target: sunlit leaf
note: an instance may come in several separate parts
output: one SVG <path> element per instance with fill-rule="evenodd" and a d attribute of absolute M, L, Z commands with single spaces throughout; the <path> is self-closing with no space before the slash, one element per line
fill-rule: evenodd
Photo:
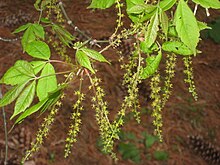
<path fill-rule="evenodd" d="M 79 50 L 77 50 L 76 54 L 76 58 L 80 65 L 88 69 L 93 73 L 95 73 L 94 69 L 92 68 L 91 63 L 88 56 L 83 51 Z"/>
<path fill-rule="evenodd" d="M 27 83 L 28 82 L 24 82 L 24 83 L 18 85 L 14 87 L 5 94 L 1 100 L 0 98 L 0 107 L 7 105 L 11 103 L 16 99 L 23 89 Z"/>
<path fill-rule="evenodd" d="M 34 77 L 35 76 L 34 71 L 34 70 L 31 64 L 24 60 L 18 60 L 15 64 L 14 66 L 16 70 L 23 74 L 24 75 L 31 77 Z"/>
<path fill-rule="evenodd" d="M 41 71 L 46 64 L 46 61 L 33 61 L 29 63 L 33 66 L 35 75 Z"/>
<path fill-rule="evenodd" d="M 158 13 L 156 12 L 152 17 L 148 26 L 147 30 L 145 34 L 145 40 L 147 47 L 151 47 L 151 46 L 155 41 L 157 37 L 157 33 L 159 29 L 158 25 L 159 27 L 159 24 Z"/>
<path fill-rule="evenodd" d="M 39 79 L 37 86 L 37 95 L 40 101 L 47 97 L 49 92 L 50 92 L 56 89 L 57 87 L 57 81 L 54 68 L 50 63 L 47 63 L 44 67 L 41 73 L 40 77 L 43 77 Z"/>
<path fill-rule="evenodd" d="M 25 75 L 17 70 L 15 66 L 14 66 L 9 69 L 7 71 L 4 75 L 0 81 L 0 83 L 3 83 L 9 85 L 15 85 L 20 84 L 32 78 L 30 77 L 26 75 Z"/>
<path fill-rule="evenodd" d="M 143 79 L 145 79 L 154 74 L 158 68 L 160 62 L 162 58 L 162 54 L 161 51 L 159 51 L 157 56 L 151 56 L 146 58 L 146 67 L 142 69 L 140 76 Z"/>
<path fill-rule="evenodd" d="M 15 30 L 14 29 L 13 33 L 18 33 L 27 29 L 31 24 L 32 23 L 28 23 L 19 27 Z"/>
<path fill-rule="evenodd" d="M 187 55 L 185 56 L 191 55 L 193 54 L 192 50 L 187 47 L 184 43 L 177 41 L 166 41 L 168 42 L 164 42 L 162 46 L 162 48 L 164 51 L 171 52 L 182 55 Z"/>
<path fill-rule="evenodd" d="M 34 41 L 30 43 L 27 46 L 26 50 L 29 55 L 36 58 L 47 60 L 49 59 L 51 54 L 49 46 L 44 42 L 40 41 Z"/>
<path fill-rule="evenodd" d="M 195 55 L 196 52 L 196 48 L 199 41 L 199 36 L 200 36 L 199 32 L 199 28 L 197 22 L 197 21 L 192 11 L 184 0 L 180 0 L 178 4 L 177 9 L 175 13 L 175 17 L 174 21 L 176 26 L 176 30 L 182 42 L 186 45 L 192 50 Z"/>
<path fill-rule="evenodd" d="M 15 104 L 14 112 L 10 119 L 14 118 L 14 117 L 22 112 L 23 112 L 29 107 L 32 102 L 34 98 L 35 93 L 36 81 L 34 81 L 31 83 L 26 87 L 18 98 Z"/>
<path fill-rule="evenodd" d="M 177 0 L 163 0 L 159 2 L 160 9 L 161 7 L 163 11 L 167 11 L 168 10 L 175 4 Z"/>
<path fill-rule="evenodd" d="M 87 8 L 94 8 L 105 9 L 111 7 L 115 2 L 115 0 L 92 0 L 92 1 L 89 7 Z"/>
<path fill-rule="evenodd" d="M 191 0 L 194 2 L 200 5 L 205 8 L 207 8 L 220 9 L 220 1 L 218 0 Z"/>
<path fill-rule="evenodd" d="M 105 58 L 103 55 L 96 51 L 91 49 L 85 48 L 81 48 L 83 49 L 79 49 L 82 51 L 88 56 L 91 58 L 100 62 L 105 62 L 109 63 Z"/>

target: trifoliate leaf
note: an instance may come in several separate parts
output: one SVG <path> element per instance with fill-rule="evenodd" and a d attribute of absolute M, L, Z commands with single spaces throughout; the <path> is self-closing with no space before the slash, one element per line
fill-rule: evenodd
<path fill-rule="evenodd" d="M 40 78 L 37 85 L 37 95 L 40 101 L 47 97 L 49 92 L 50 92 L 56 89 L 57 87 L 57 81 L 54 68 L 50 63 L 47 63 L 44 67 L 41 73 Z"/>
<path fill-rule="evenodd" d="M 176 26 L 176 30 L 182 42 L 186 45 L 192 50 L 195 55 L 196 52 L 196 48 L 199 41 L 199 29 L 196 18 L 195 17 L 192 11 L 184 0 L 180 0 L 177 7 L 175 14 L 174 22 Z"/>
<path fill-rule="evenodd" d="M 27 46 L 26 50 L 29 55 L 36 58 L 47 60 L 49 59 L 51 54 L 49 46 L 44 42 L 40 41 L 34 41 L 30 43 Z"/>
<path fill-rule="evenodd" d="M 92 1 L 89 7 L 87 8 L 92 8 L 105 9 L 111 7 L 115 2 L 115 0 L 92 0 Z"/>
<path fill-rule="evenodd" d="M 10 119 L 14 118 L 14 117 L 22 112 L 23 112 L 29 107 L 32 102 L 34 98 L 35 93 L 36 81 L 34 81 L 31 83 L 26 87 L 18 98 L 15 104 L 15 107 L 14 112 Z"/>
<path fill-rule="evenodd" d="M 80 65 L 88 69 L 93 73 L 95 73 L 94 69 L 92 68 L 91 63 L 88 56 L 83 51 L 79 50 L 77 50 L 76 53 L 76 58 Z"/>
<path fill-rule="evenodd" d="M 188 48 L 185 44 L 179 41 L 166 41 L 168 42 L 164 42 L 162 46 L 162 48 L 164 51 L 176 53 L 177 54 L 186 56 L 193 55 L 193 54 L 192 50 Z"/>
<path fill-rule="evenodd" d="M 0 107 L 2 107 L 11 103 L 16 99 L 23 89 L 27 83 L 28 82 L 24 82 L 24 83 L 18 85 L 14 87 L 5 94 L 1 100 L 0 98 Z"/>
<path fill-rule="evenodd" d="M 198 4 L 205 8 L 207 8 L 220 9 L 220 1 L 218 0 L 192 0 L 193 2 Z"/>

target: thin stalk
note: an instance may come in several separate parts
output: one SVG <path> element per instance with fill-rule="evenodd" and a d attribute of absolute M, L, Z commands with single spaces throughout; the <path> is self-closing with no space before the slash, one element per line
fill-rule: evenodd
<path fill-rule="evenodd" d="M 4 107 L 2 107 L 2 111 L 3 119 L 4 127 L 5 141 L 5 156 L 4 165 L 7 165 L 8 155 L 8 137 L 7 126 L 6 115 Z M 1 85 L 0 88 L 0 100 L 2 98 L 2 94 Z"/>

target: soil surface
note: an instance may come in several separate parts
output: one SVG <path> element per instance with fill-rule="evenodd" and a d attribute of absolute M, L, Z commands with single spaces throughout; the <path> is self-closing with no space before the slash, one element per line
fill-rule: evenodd
<path fill-rule="evenodd" d="M 146 149 L 143 142 L 143 132 L 153 135 L 152 119 L 150 115 L 151 108 L 150 105 L 148 81 L 140 86 L 141 112 L 141 124 L 137 124 L 133 118 L 128 118 L 123 128 L 123 132 L 129 132 L 134 134 L 138 140 L 131 141 L 139 148 L 141 158 L 139 164 L 148 165 L 208 165 L 209 163 L 190 149 L 187 136 L 198 135 L 202 136 L 206 142 L 210 142 L 217 148 L 220 144 L 220 62 L 219 54 L 220 52 L 220 45 L 208 39 L 205 39 L 200 42 L 199 49 L 203 52 L 193 59 L 194 73 L 195 83 L 199 98 L 196 103 L 188 92 L 187 86 L 184 82 L 183 66 L 181 57 L 178 58 L 176 70 L 176 75 L 173 81 L 174 87 L 172 91 L 172 95 L 163 110 L 163 121 L 164 119 L 163 133 L 164 139 L 163 143 L 156 142 L 151 148 Z M 78 141 L 74 144 L 72 153 L 68 158 L 64 159 L 64 148 L 66 135 L 68 131 L 69 120 L 72 109 L 72 105 L 75 99 L 73 96 L 74 91 L 78 89 L 79 83 L 78 79 L 73 81 L 66 93 L 67 97 L 64 99 L 62 107 L 56 118 L 56 122 L 52 127 L 49 135 L 39 152 L 26 162 L 26 165 L 88 165 L 111 165 L 116 163 L 107 155 L 103 154 L 98 146 L 99 132 L 95 117 L 94 111 L 91 107 L 90 99 L 92 92 L 88 90 L 89 83 L 86 77 L 83 84 L 83 92 L 87 94 L 84 103 L 85 110 L 82 114 L 82 122 L 81 131 L 78 137 Z M 116 11 L 114 7 L 106 10 L 97 10 L 93 11 L 86 8 L 91 4 L 89 0 L 76 1 L 68 0 L 64 0 L 64 4 L 69 17 L 81 30 L 86 32 L 92 37 L 98 39 L 109 37 L 114 31 L 115 25 Z M 109 109 L 112 117 L 116 113 L 119 108 L 125 94 L 125 91 L 121 84 L 123 72 L 118 61 L 118 55 L 115 50 L 111 49 L 103 54 L 111 61 L 111 65 L 99 64 L 95 66 L 98 70 L 98 75 L 103 80 L 102 85 L 106 92 L 105 100 L 109 101 Z M 6 1 L 0 0 L 0 37 L 9 38 L 17 37 L 10 32 L 28 21 L 34 21 L 39 17 L 33 6 L 34 0 L 19 0 L 15 1 L 9 0 Z M 12 130 L 9 135 L 9 165 L 17 163 L 21 158 L 33 139 L 43 119 L 48 114 L 46 113 L 40 116 L 34 114 Z M 22 59 L 27 60 L 32 59 L 22 52 L 20 40 L 12 42 L 6 42 L 0 41 L 0 78 L 4 74 L 6 70 L 14 64 L 16 60 Z M 5 151 L 4 146 L 5 142 L 4 137 L 3 119 L 1 116 L 0 121 L 0 165 L 4 157 Z M 119 159 L 117 164 L 124 165 L 136 164 L 131 160 L 123 160 L 122 156 L 117 147 L 123 142 L 117 140 L 115 150 Z M 220 16 L 219 12 L 210 11 L 212 16 L 207 18 L 201 8 L 198 17 L 204 21 L 211 21 L 216 17 Z M 13 104 L 5 107 L 8 129 L 10 129 L 14 121 L 10 121 L 9 119 L 13 112 Z M 152 156 L 154 152 L 159 150 L 168 153 L 169 157 L 164 160 L 158 160 Z M 55 65 L 56 70 L 63 70 L 66 68 L 61 65 Z M 3 94 L 11 87 L 2 85 Z M 129 26 L 129 20 L 125 18 L 125 26 Z M 73 29 L 69 28 L 68 29 L 73 32 Z M 74 52 L 69 52 L 73 56 Z M 55 59 L 60 58 L 55 55 Z"/>

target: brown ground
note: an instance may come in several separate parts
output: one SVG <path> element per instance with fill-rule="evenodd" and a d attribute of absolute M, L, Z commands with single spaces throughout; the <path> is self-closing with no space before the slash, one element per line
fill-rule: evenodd
<path fill-rule="evenodd" d="M 187 86 L 183 81 L 183 67 L 180 57 L 178 61 L 176 76 L 173 81 L 174 86 L 173 93 L 163 111 L 164 125 L 163 129 L 164 141 L 162 144 L 156 143 L 146 154 L 143 144 L 135 142 L 141 150 L 141 160 L 140 164 L 159 165 L 187 165 L 191 164 L 200 165 L 204 165 L 208 164 L 199 156 L 193 153 L 189 148 L 187 144 L 187 135 L 200 135 L 216 146 L 220 146 L 219 138 L 220 134 L 219 128 L 220 118 L 219 107 L 220 109 L 220 62 L 219 55 L 220 45 L 214 43 L 207 39 L 200 42 L 199 48 L 203 53 L 193 59 L 195 80 L 199 98 L 198 102 L 194 102 L 187 90 Z M 64 141 L 68 130 L 69 120 L 69 115 L 71 112 L 71 106 L 73 101 L 72 94 L 78 87 L 78 81 L 74 81 L 67 93 L 69 97 L 65 99 L 63 107 L 59 114 L 48 138 L 38 154 L 34 156 L 32 163 L 39 165 L 49 164 L 60 165 L 101 165 L 105 164 L 107 165 L 114 164 L 110 157 L 102 154 L 96 145 L 98 137 L 98 128 L 95 121 L 94 112 L 90 107 L 89 95 L 92 93 L 86 89 L 88 84 L 86 79 L 84 85 L 84 89 L 88 96 L 84 103 L 85 109 L 82 116 L 83 124 L 81 128 L 81 132 L 78 138 L 78 142 L 74 145 L 72 155 L 66 159 L 63 158 Z M 102 38 L 108 36 L 114 31 L 116 14 L 114 8 L 103 11 L 98 11 L 93 12 L 85 8 L 89 5 L 89 0 L 79 1 L 75 1 L 65 0 L 66 8 L 70 17 L 79 28 L 89 33 L 93 38 Z M 120 84 L 123 71 L 119 71 L 119 65 L 117 61 L 118 56 L 112 49 L 105 54 L 112 64 L 111 66 L 100 64 L 97 65 L 99 75 L 103 80 L 103 85 L 107 93 L 106 98 L 110 102 L 109 109 L 114 114 L 123 99 L 124 92 Z M 20 42 L 4 42 L 0 41 L 0 76 L 19 59 L 30 59 L 22 53 Z M 22 128 L 26 129 L 25 133 L 29 132 L 33 138 L 44 116 L 34 119 L 38 116 L 32 116 L 20 125 L 16 127 L 9 136 L 10 142 L 9 154 L 12 158 L 15 155 L 21 156 L 23 147 L 11 140 Z M 33 1 L 14 1 L 8 0 L 6 3 L 0 0 L 0 19 L 4 18 L 8 15 L 12 15 L 20 10 L 33 16 L 37 16 L 32 6 Z M 149 106 L 145 102 L 141 102 L 145 110 L 142 115 L 142 124 L 138 124 L 132 119 L 124 125 L 123 130 L 132 132 L 141 138 L 141 133 L 145 131 L 152 135 L 153 129 L 151 122 L 152 120 L 148 112 Z M 0 26 L 0 37 L 13 37 L 9 32 L 16 28 L 21 23 L 18 21 L 14 24 L 9 21 L 4 20 Z M 154 159 L 148 160 L 145 155 L 151 153 L 156 150 L 166 150 L 169 154 L 169 159 L 166 161 L 158 161 Z M 1 117 L 0 122 L 0 156 L 4 155 L 4 142 L 3 121 Z M 5 108 L 7 114 L 8 126 L 12 125 L 14 121 L 9 121 L 13 108 L 11 104 Z M 118 152 L 119 160 L 118 164 L 122 165 L 135 164 L 128 160 L 123 160 Z M 203 17 L 204 14 L 199 16 L 201 19 L 212 20 Z M 213 17 L 219 16 L 219 13 L 213 13 Z M 64 68 L 58 64 L 57 70 Z M 8 87 L 3 87 L 4 91 Z M 142 91 L 142 101 L 144 91 Z"/>

